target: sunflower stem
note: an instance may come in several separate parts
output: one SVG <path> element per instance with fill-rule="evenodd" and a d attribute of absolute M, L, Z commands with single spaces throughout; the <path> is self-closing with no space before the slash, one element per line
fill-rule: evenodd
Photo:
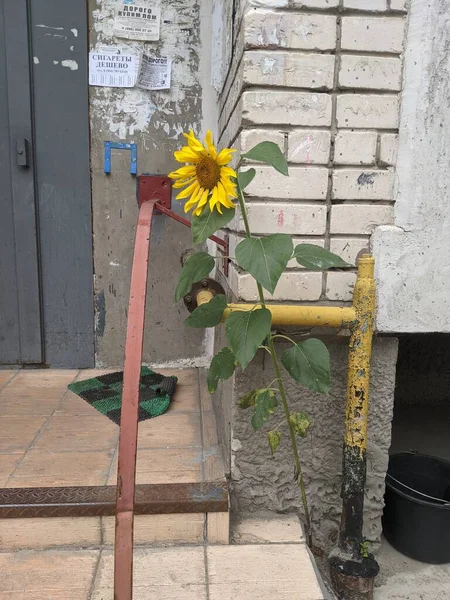
<path fill-rule="evenodd" d="M 297 484 L 300 490 L 302 503 L 304 511 L 306 534 L 309 547 L 312 547 L 312 541 L 311 522 L 305 484 L 300 460 L 295 432 L 290 420 L 291 414 L 283 380 L 282 380 L 280 367 L 275 347 L 274 340 L 275 336 L 269 336 L 269 352 L 271 356 L 275 373 L 279 391 L 281 398 L 286 421 L 288 426 L 290 441 L 295 464 Z M 237 180 L 237 187 L 241 211 L 243 218 L 246 234 L 248 238 L 252 238 L 244 195 Z M 256 281 L 261 305 L 265 309 L 266 303 L 262 286 Z M 236 168 L 239 170 L 241 160 Z M 285 337 L 291 341 L 287 336 L 278 336 Z"/>

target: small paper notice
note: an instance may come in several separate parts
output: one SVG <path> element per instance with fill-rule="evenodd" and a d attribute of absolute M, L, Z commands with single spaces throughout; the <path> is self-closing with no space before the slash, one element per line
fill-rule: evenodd
<path fill-rule="evenodd" d="M 152 7 L 142 4 L 128 4 L 123 2 L 119 2 L 116 8 L 114 27 L 114 35 L 118 37 L 134 40 L 153 41 L 158 41 L 160 37 L 161 7 Z"/>
<path fill-rule="evenodd" d="M 142 58 L 140 70 L 138 78 L 137 87 L 149 90 L 162 90 L 169 89 L 171 84 L 171 73 L 172 61 L 170 58 L 162 57 L 151 57 L 144 54 Z"/>
<path fill-rule="evenodd" d="M 93 86 L 120 87 L 135 87 L 139 69 L 140 58 L 138 54 L 122 53 L 117 49 L 113 47 L 111 51 L 91 51 L 89 54 L 89 84 Z"/>

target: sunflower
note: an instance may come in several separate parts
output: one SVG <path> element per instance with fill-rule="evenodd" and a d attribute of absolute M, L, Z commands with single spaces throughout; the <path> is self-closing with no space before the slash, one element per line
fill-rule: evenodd
<path fill-rule="evenodd" d="M 183 209 L 187 214 L 192 208 L 196 217 L 201 214 L 208 201 L 211 212 L 215 209 L 222 215 L 222 207 L 229 208 L 234 208 L 233 198 L 237 198 L 236 186 L 230 178 L 237 177 L 236 172 L 227 165 L 231 161 L 234 150 L 226 148 L 217 153 L 211 131 L 207 132 L 204 145 L 196 138 L 192 129 L 189 134 L 183 133 L 188 145 L 173 154 L 178 163 L 189 163 L 168 175 L 175 180 L 174 188 L 185 188 L 176 197 L 177 201 L 188 199 Z"/>

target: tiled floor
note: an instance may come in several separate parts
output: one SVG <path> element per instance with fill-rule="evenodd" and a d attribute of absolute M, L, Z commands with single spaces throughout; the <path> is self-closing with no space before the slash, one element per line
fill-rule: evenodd
<path fill-rule="evenodd" d="M 41 487 L 115 484 L 119 427 L 66 388 L 69 383 L 105 373 L 112 370 L 24 370 L 12 371 L 0 370 L 0 486 L 5 487 Z M 163 416 L 139 423 L 137 483 L 198 482 L 211 479 L 211 473 L 216 473 L 218 480 L 224 476 L 215 434 L 215 422 L 209 395 L 205 392 L 203 371 L 196 369 L 159 371 L 168 375 L 176 374 L 179 378 L 176 395 L 168 412 Z"/>

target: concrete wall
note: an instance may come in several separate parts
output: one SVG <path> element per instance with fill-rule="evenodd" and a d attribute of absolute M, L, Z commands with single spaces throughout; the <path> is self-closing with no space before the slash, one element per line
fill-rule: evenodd
<path fill-rule="evenodd" d="M 207 0 L 161 0 L 162 13 L 161 42 L 145 44 L 148 51 L 173 58 L 172 85 L 170 91 L 156 92 L 133 89 L 90 87 L 91 154 L 95 271 L 96 327 L 96 358 L 98 366 L 115 366 L 123 364 L 124 346 L 134 234 L 137 215 L 136 182 L 129 172 L 130 157 L 128 152 L 113 152 L 112 173 L 107 177 L 103 171 L 103 142 L 108 141 L 135 142 L 138 146 L 138 173 L 167 174 L 177 165 L 171 156 L 182 140 L 181 132 L 192 128 L 199 133 L 216 124 L 214 94 L 210 81 L 212 1 Z M 179 271 L 181 254 L 191 246 L 190 231 L 160 215 L 155 220 L 151 246 L 151 257 L 144 353 L 144 361 L 151 363 L 205 364 L 207 352 L 205 332 L 184 327 L 185 309 L 181 304 L 174 306 L 173 296 Z M 116 39 L 113 35 L 114 0 L 90 0 L 90 43 L 92 48 L 107 45 L 123 44 L 141 49 L 145 43 Z"/>
<path fill-rule="evenodd" d="M 292 411 L 304 410 L 312 417 L 313 423 L 306 438 L 299 440 L 299 452 L 304 469 L 316 545 L 329 550 L 337 540 L 342 502 L 340 497 L 347 363 L 347 340 L 325 340 L 331 351 L 332 373 L 332 388 L 329 396 L 325 397 L 305 390 L 290 378 L 286 378 L 288 397 Z M 233 493 L 234 510 L 245 513 L 264 510 L 283 512 L 301 511 L 299 491 L 294 480 L 294 467 L 286 428 L 283 424 L 280 430 L 283 436 L 282 442 L 274 458 L 271 457 L 265 433 L 284 419 L 280 408 L 271 416 L 268 426 L 255 434 L 250 423 L 251 413 L 242 410 L 235 404 L 233 408 L 232 427 L 232 462 L 231 477 Z M 384 482 L 390 445 L 397 350 L 397 340 L 392 338 L 375 340 L 372 368 L 371 400 L 369 421 L 368 466 L 367 488 L 365 502 L 365 537 L 376 545 L 381 534 L 381 517 L 383 508 Z M 261 354 L 251 364 L 247 370 L 236 377 L 236 399 L 240 398 L 249 390 L 269 384 L 274 376 L 268 360 Z M 284 347 L 280 343 L 279 352 Z"/>
<path fill-rule="evenodd" d="M 395 226 L 378 228 L 373 241 L 379 281 L 378 330 L 392 332 L 450 332 L 449 272 L 450 258 L 450 216 L 448 196 L 450 183 L 450 150 L 448 141 L 450 136 L 450 66 L 449 59 L 450 37 L 450 16 L 448 0 L 412 0 L 409 18 L 409 27 L 405 58 L 404 89 L 402 99 L 399 154 L 397 166 L 398 190 L 394 221 Z"/>

